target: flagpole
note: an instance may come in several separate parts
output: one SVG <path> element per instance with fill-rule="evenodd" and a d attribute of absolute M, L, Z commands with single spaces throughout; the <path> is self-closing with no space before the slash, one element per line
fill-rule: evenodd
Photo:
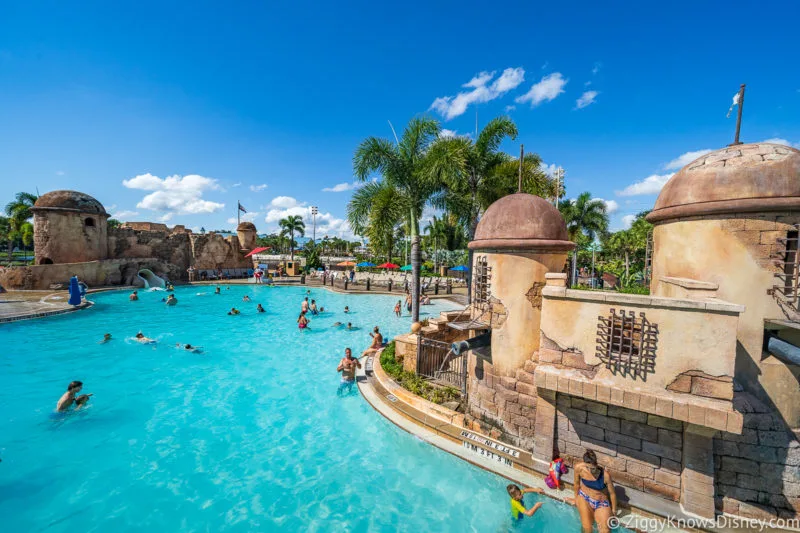
<path fill-rule="evenodd" d="M 742 144 L 739 139 L 740 137 L 740 131 L 742 116 L 743 109 L 745 88 L 745 84 L 741 84 L 739 94 L 739 98 L 736 129 L 735 136 L 734 145 Z"/>
<path fill-rule="evenodd" d="M 240 223 L 240 202 L 237 198 L 237 229 L 238 231 L 238 226 Z"/>

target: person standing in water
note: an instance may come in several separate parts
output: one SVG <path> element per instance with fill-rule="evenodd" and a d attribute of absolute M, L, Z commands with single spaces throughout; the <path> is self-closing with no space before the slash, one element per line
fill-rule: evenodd
<path fill-rule="evenodd" d="M 302 330 L 308 328 L 309 321 L 308 320 L 306 316 L 306 312 L 302 311 L 299 316 L 297 320 L 298 328 Z"/>
<path fill-rule="evenodd" d="M 173 306 L 177 304 L 178 302 L 177 298 L 173 295 L 175 294 L 170 294 L 166 300 L 166 305 Z"/>
<path fill-rule="evenodd" d="M 524 505 L 524 494 L 529 493 L 535 493 L 544 494 L 543 490 L 539 488 L 532 488 L 522 489 L 518 486 L 514 484 L 509 484 L 507 487 L 507 491 L 510 497 L 510 502 L 512 515 L 515 520 L 519 520 L 526 516 L 528 517 L 533 516 L 536 512 L 544 503 L 540 502 L 533 505 L 530 509 L 526 509 Z"/>
<path fill-rule="evenodd" d="M 341 396 L 346 393 L 350 393 L 355 382 L 355 377 L 356 369 L 361 367 L 359 360 L 352 357 L 352 352 L 349 347 L 345 349 L 345 357 L 340 362 L 337 368 L 337 372 L 341 372 L 342 375 L 340 384 L 337 390 L 337 395 Z"/>
<path fill-rule="evenodd" d="M 136 301 L 139 299 L 138 296 L 138 291 L 134 290 L 129 296 L 129 301 Z"/>
<path fill-rule="evenodd" d="M 396 305 L 395 304 L 394 311 L 395 313 L 398 318 L 401 317 L 401 302 L 399 299 Z"/>
<path fill-rule="evenodd" d="M 305 297 L 301 304 L 301 312 L 304 313 L 308 312 L 309 308 L 309 298 Z"/>
<path fill-rule="evenodd" d="M 57 411 L 61 412 L 65 411 L 72 406 L 75 401 L 76 396 L 82 389 L 83 383 L 80 381 L 73 381 L 68 386 L 67 392 L 63 394 L 57 403 Z"/>
<path fill-rule="evenodd" d="M 616 515 L 617 505 L 616 495 L 612 479 L 608 471 L 598 465 L 595 451 L 588 450 L 584 453 L 583 461 L 574 466 L 574 479 L 575 503 L 580 515 L 583 533 L 591 533 L 596 522 L 600 533 L 606 533 L 610 531 L 608 522 L 611 517 Z"/>

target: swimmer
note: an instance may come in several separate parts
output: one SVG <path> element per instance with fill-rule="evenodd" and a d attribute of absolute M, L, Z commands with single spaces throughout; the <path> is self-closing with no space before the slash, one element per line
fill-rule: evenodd
<path fill-rule="evenodd" d="M 75 398 L 75 410 L 79 409 L 85 405 L 93 394 L 82 394 L 84 395 L 80 395 Z"/>
<path fill-rule="evenodd" d="M 361 368 L 361 364 L 359 360 L 352 357 L 352 353 L 350 348 L 345 348 L 345 357 L 340 362 L 337 368 L 337 372 L 341 372 L 342 375 L 340 384 L 337 390 L 337 395 L 342 396 L 345 392 L 350 393 L 355 382 L 355 374 L 357 368 Z"/>
<path fill-rule="evenodd" d="M 216 286 L 214 293 L 215 294 L 221 294 L 221 291 L 219 286 Z"/>
<path fill-rule="evenodd" d="M 302 329 L 306 329 L 309 328 L 308 324 L 310 323 L 309 322 L 305 315 L 305 311 L 304 311 L 302 312 L 301 312 L 297 320 L 298 328 L 302 330 Z"/>
<path fill-rule="evenodd" d="M 138 296 L 138 291 L 134 290 L 129 296 L 129 301 L 136 301 L 139 299 Z"/>
<path fill-rule="evenodd" d="M 190 351 L 193 353 L 202 353 L 202 347 L 194 346 L 190 344 L 186 344 L 184 347 L 185 350 Z"/>
<path fill-rule="evenodd" d="M 167 283 L 166 287 L 166 291 L 170 292 L 174 291 L 174 287 L 171 283 Z"/>
<path fill-rule="evenodd" d="M 382 346 L 383 340 L 382 334 L 379 331 L 378 325 L 374 327 L 374 332 L 369 334 L 373 339 L 372 343 L 369 348 L 362 353 L 362 357 L 376 353 Z"/>
<path fill-rule="evenodd" d="M 312 315 L 318 315 L 319 313 L 315 300 L 312 299 L 311 301 L 310 308 Z"/>
<path fill-rule="evenodd" d="M 172 306 L 176 305 L 178 302 L 177 298 L 173 295 L 175 294 L 170 294 L 166 300 L 166 304 Z"/>
<path fill-rule="evenodd" d="M 320 307 L 319 312 L 322 313 L 324 312 L 324 307 Z"/>
<path fill-rule="evenodd" d="M 103 344 L 108 342 L 112 340 L 112 336 L 110 333 L 106 333 L 101 341 L 97 342 L 100 344 Z"/>
<path fill-rule="evenodd" d="M 250 302 L 251 300 L 249 296 L 248 295 L 244 295 L 242 299 L 243 302 Z"/>
<path fill-rule="evenodd" d="M 234 307 L 226 314 L 231 315 L 239 315 L 240 313 L 241 312 Z"/>
<path fill-rule="evenodd" d="M 429 296 L 425 296 L 421 298 L 421 305 L 429 305 L 431 304 L 431 300 Z"/>
<path fill-rule="evenodd" d="M 344 324 L 341 322 L 337 321 L 331 326 L 334 327 L 342 327 Z"/>
<path fill-rule="evenodd" d="M 520 489 L 520 487 L 514 484 L 509 484 L 507 487 L 507 491 L 511 499 L 510 502 L 512 515 L 515 520 L 519 520 L 525 516 L 532 517 L 543 504 L 539 502 L 535 504 L 529 509 L 525 509 L 523 498 L 525 493 L 535 493 L 544 494 L 543 490 L 539 488 Z"/>
<path fill-rule="evenodd" d="M 350 306 L 345 306 L 344 309 L 344 313 L 348 313 L 350 312 L 349 307 Z"/>
<path fill-rule="evenodd" d="M 401 304 L 402 304 L 401 300 L 398 300 L 398 301 L 394 308 L 394 311 L 397 317 L 401 317 L 401 308 L 402 310 Z"/>
<path fill-rule="evenodd" d="M 359 329 L 352 326 L 352 323 L 348 322 L 346 329 L 349 331 L 350 331 L 354 330 Z"/>
<path fill-rule="evenodd" d="M 72 381 L 68 386 L 67 392 L 63 394 L 57 403 L 57 407 L 56 410 L 60 412 L 66 411 L 73 404 L 75 400 L 75 396 L 82 390 L 83 383 L 80 381 Z"/>
<path fill-rule="evenodd" d="M 151 344 L 156 343 L 156 341 L 145 336 L 144 336 L 142 332 L 138 332 L 135 337 L 135 340 L 140 343 L 145 344 Z"/>
<path fill-rule="evenodd" d="M 259 303 L 257 306 L 257 312 L 261 313 L 265 312 L 265 310 L 262 305 L 262 304 Z"/>
<path fill-rule="evenodd" d="M 301 311 L 302 313 L 306 313 L 309 309 L 309 300 L 307 296 L 301 303 Z"/>

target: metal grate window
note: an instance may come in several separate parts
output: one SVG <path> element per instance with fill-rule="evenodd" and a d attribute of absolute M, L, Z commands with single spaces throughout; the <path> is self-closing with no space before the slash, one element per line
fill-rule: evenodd
<path fill-rule="evenodd" d="M 596 350 L 597 355 L 614 374 L 618 373 L 646 381 L 647 374 L 655 372 L 655 359 L 658 331 L 658 325 L 649 322 L 644 313 L 639 313 L 638 318 L 634 311 L 616 310 L 612 308 L 608 317 L 599 316 L 597 329 Z"/>
<path fill-rule="evenodd" d="M 475 259 L 473 301 L 475 304 L 484 305 L 489 303 L 490 295 L 491 268 L 488 264 L 486 256 L 480 256 Z"/>
<path fill-rule="evenodd" d="M 800 254 L 798 254 L 798 225 L 795 225 L 795 229 L 788 231 L 786 237 L 777 239 L 776 252 L 771 257 L 776 268 L 775 276 L 777 283 L 773 287 L 772 293 L 775 298 L 798 310 L 798 292 L 799 264 Z"/>

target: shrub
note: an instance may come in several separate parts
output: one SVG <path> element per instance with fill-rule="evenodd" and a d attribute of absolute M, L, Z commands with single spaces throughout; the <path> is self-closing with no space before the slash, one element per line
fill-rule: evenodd
<path fill-rule="evenodd" d="M 402 366 L 396 359 L 395 346 L 395 342 L 391 341 L 380 355 L 380 363 L 383 370 L 404 388 L 413 393 L 435 403 L 440 404 L 451 401 L 460 401 L 460 392 L 456 389 L 452 387 L 440 387 L 433 385 L 414 373 L 405 371 Z"/>

